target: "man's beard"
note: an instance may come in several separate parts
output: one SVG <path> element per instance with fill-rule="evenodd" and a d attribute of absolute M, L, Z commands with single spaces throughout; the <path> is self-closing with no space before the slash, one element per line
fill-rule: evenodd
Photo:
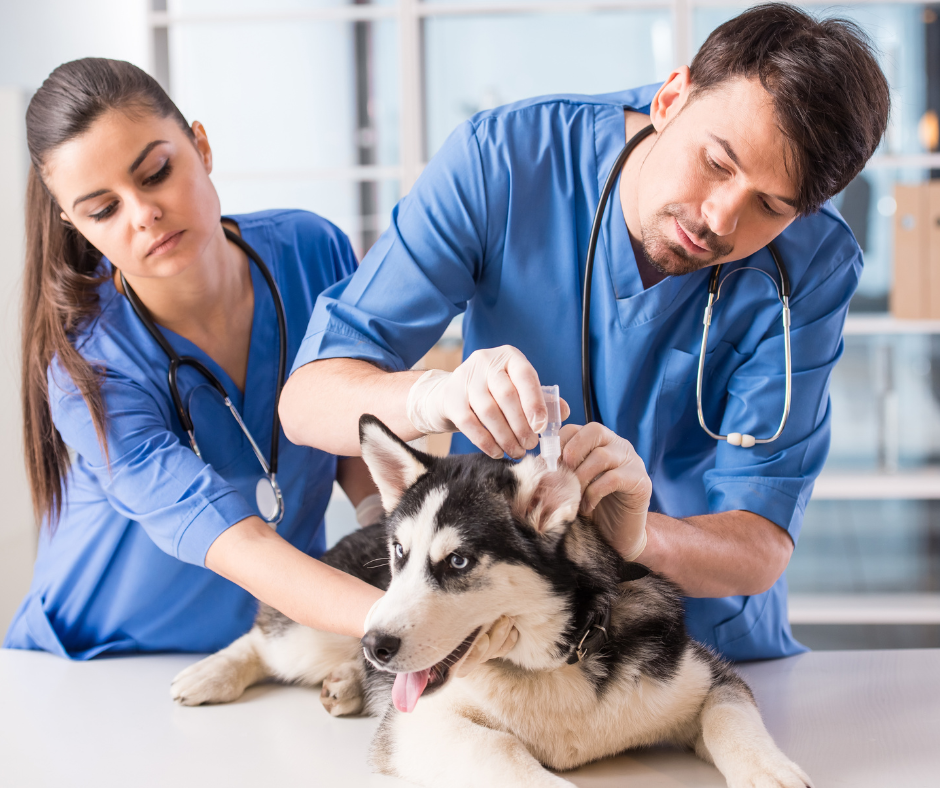
<path fill-rule="evenodd" d="M 692 221 L 684 216 L 682 206 L 678 204 L 670 204 L 659 210 L 651 220 L 641 226 L 643 248 L 650 265 L 662 274 L 669 276 L 677 276 L 690 273 L 711 265 L 721 258 L 730 255 L 733 250 L 733 244 L 724 242 L 706 226 L 698 226 Z M 676 219 L 681 226 L 687 228 L 707 245 L 712 254 L 705 258 L 693 256 L 679 243 L 671 239 L 667 234 L 665 228 L 671 226 Z"/>

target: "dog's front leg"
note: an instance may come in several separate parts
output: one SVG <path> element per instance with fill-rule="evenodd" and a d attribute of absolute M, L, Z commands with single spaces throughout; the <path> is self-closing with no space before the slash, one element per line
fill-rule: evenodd
<path fill-rule="evenodd" d="M 173 680 L 171 686 L 171 698 L 181 705 L 193 706 L 209 703 L 226 703 L 239 698 L 248 687 L 270 676 L 271 672 L 258 652 L 259 639 L 263 636 L 256 627 L 227 647 L 182 670 Z"/>
<path fill-rule="evenodd" d="M 481 788 L 485 786 L 513 786 L 517 788 L 572 788 L 572 783 L 549 772 L 539 763 L 516 737 L 511 734 L 489 727 L 483 715 L 469 709 L 457 710 L 442 703 L 428 703 L 424 700 L 412 714 L 405 714 L 391 710 L 385 718 L 373 744 L 373 763 L 379 771 L 406 779 L 429 788 L 446 785 L 452 788 Z"/>
<path fill-rule="evenodd" d="M 771 788 L 813 788 L 810 779 L 800 767 L 788 759 L 776 745 L 765 728 L 758 709 L 746 684 L 736 676 L 710 689 L 701 712 L 701 731 L 695 746 L 697 754 L 705 760 L 713 762 L 726 779 L 730 788 L 749 788 L 756 786 Z"/>

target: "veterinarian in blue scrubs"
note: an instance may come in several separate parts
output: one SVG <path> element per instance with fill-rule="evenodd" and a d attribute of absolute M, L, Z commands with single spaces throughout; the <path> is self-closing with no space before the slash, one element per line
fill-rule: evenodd
<path fill-rule="evenodd" d="M 280 439 L 277 480 L 283 493 L 283 519 L 271 525 L 261 519 L 255 492 L 263 470 L 247 439 L 207 377 L 188 365 L 179 369 L 178 390 L 191 417 L 202 456 L 197 456 L 177 415 L 168 384 L 168 356 L 131 308 L 118 268 L 175 352 L 201 362 L 220 382 L 264 455 L 269 455 L 278 384 L 279 331 L 273 289 L 239 245 L 225 237 L 223 226 L 249 244 L 268 268 L 283 298 L 289 359 L 297 351 L 317 295 L 356 270 L 356 259 L 345 235 L 326 220 L 305 211 L 279 210 L 220 218 L 219 198 L 209 178 L 213 159 L 203 127 L 187 124 L 155 81 L 128 63 L 88 58 L 63 65 L 53 73 L 31 100 L 27 121 L 32 166 L 29 185 L 24 368 L 27 455 L 36 510 L 44 520 L 32 584 L 5 637 L 4 647 L 43 650 L 74 659 L 133 652 L 218 650 L 251 628 L 259 597 L 302 623 L 361 637 L 365 613 L 382 592 L 314 560 L 325 550 L 324 515 L 336 477 L 357 504 L 376 491 L 360 458 L 344 459 Z M 97 402 L 102 414 L 105 450 L 92 415 Z"/>
<path fill-rule="evenodd" d="M 600 96 L 546 96 L 479 113 L 453 133 L 394 212 L 391 224 L 352 278 L 330 288 L 319 299 L 281 402 L 286 431 L 294 439 L 334 451 L 355 451 L 355 419 L 361 411 L 374 413 L 407 440 L 427 421 L 459 428 L 453 450 L 516 455 L 535 446 L 540 410 L 538 383 L 559 384 L 574 424 L 581 424 L 581 291 L 592 216 L 608 173 L 627 139 L 651 123 L 655 130 L 628 158 L 607 209 L 597 251 L 590 327 L 592 380 L 602 424 L 569 429 L 564 461 L 579 471 L 587 511 L 616 499 L 628 525 L 630 501 L 642 500 L 647 542 L 638 560 L 678 582 L 687 595 L 687 625 L 695 638 L 734 660 L 780 657 L 801 651 L 788 626 L 784 569 L 798 537 L 815 478 L 826 460 L 830 435 L 829 377 L 842 351 L 842 327 L 863 266 L 861 252 L 848 226 L 826 200 L 858 174 L 884 134 L 888 108 L 887 84 L 867 45 L 850 27 L 820 25 L 796 8 L 756 8 L 716 30 L 689 68 L 675 70 L 666 83 Z M 725 271 L 756 267 L 726 280 L 711 324 L 703 392 L 705 422 L 722 431 L 771 436 L 780 422 L 784 397 L 784 349 L 775 268 L 765 247 L 774 237 L 791 279 L 793 409 L 781 438 L 749 449 L 716 441 L 700 428 L 696 412 L 696 371 L 711 265 L 728 261 Z M 462 311 L 465 362 L 432 393 L 415 394 L 423 373 L 409 370 Z M 327 418 L 326 396 L 339 378 L 359 381 Z M 652 484 L 651 498 L 643 499 L 644 465 Z"/>

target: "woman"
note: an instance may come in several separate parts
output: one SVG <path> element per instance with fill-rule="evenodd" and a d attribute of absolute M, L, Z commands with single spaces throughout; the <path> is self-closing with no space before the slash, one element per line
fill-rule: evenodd
<path fill-rule="evenodd" d="M 45 650 L 79 660 L 106 653 L 153 651 L 210 651 L 224 646 L 251 627 L 257 596 L 302 624 L 361 637 L 366 614 L 382 592 L 314 560 L 325 548 L 323 518 L 335 477 L 368 521 L 381 515 L 367 471 L 359 458 L 342 459 L 280 439 L 277 455 L 284 514 L 275 530 L 260 517 L 254 488 L 266 476 L 248 440 L 208 378 L 190 365 L 179 368 L 178 383 L 182 406 L 191 416 L 201 456 L 192 449 L 168 383 L 169 356 L 142 321 L 149 317 L 177 355 L 193 357 L 220 381 L 267 462 L 277 401 L 279 333 L 274 291 L 249 256 L 253 249 L 270 271 L 284 299 L 288 359 L 293 359 L 319 292 L 355 270 L 355 258 L 345 235 L 325 220 L 302 211 L 273 211 L 223 218 L 211 175 L 213 155 L 201 123 L 188 124 L 155 80 L 128 63 L 86 58 L 57 67 L 32 99 L 27 114 L 27 136 L 32 163 L 27 194 L 27 252 L 23 324 L 23 394 L 27 461 L 35 511 L 43 522 L 33 583 L 6 636 L 5 647 Z M 141 317 L 128 299 L 136 292 Z"/>

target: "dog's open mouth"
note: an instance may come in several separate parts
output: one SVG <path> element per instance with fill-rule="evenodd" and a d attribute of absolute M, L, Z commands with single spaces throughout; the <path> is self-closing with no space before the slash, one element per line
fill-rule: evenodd
<path fill-rule="evenodd" d="M 400 673 L 396 674 L 392 692 L 393 703 L 400 712 L 412 712 L 422 694 L 427 694 L 440 688 L 446 682 L 450 671 L 466 654 L 481 631 L 480 626 L 466 638 L 445 658 L 430 668 L 409 673 Z"/>

